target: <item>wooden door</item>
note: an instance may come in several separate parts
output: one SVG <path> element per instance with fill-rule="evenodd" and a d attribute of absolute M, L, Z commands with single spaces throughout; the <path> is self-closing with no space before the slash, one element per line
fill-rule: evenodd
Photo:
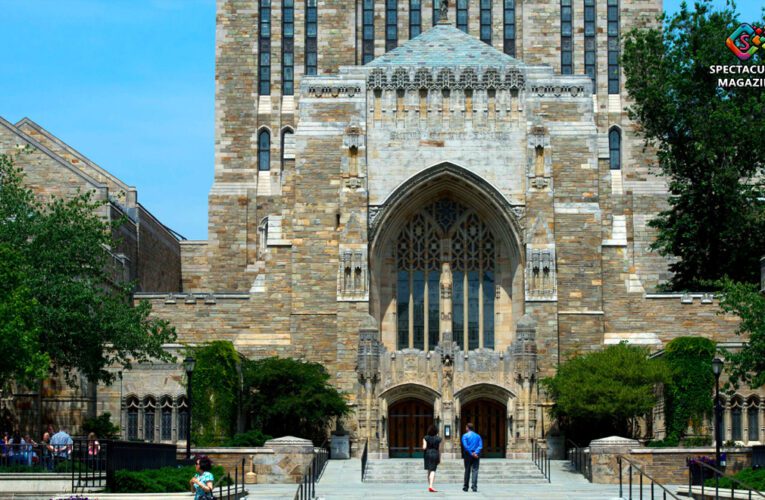
<path fill-rule="evenodd" d="M 483 444 L 482 458 L 504 458 L 506 454 L 506 406 L 496 401 L 485 399 L 471 401 L 462 406 L 460 418 L 463 432 L 466 424 L 472 422 L 477 433 L 481 436 Z"/>
<path fill-rule="evenodd" d="M 408 399 L 397 402 L 388 408 L 388 422 L 389 454 L 390 458 L 418 458 L 423 456 L 422 441 L 428 428 L 434 421 L 434 414 L 433 405 L 418 399 Z"/>

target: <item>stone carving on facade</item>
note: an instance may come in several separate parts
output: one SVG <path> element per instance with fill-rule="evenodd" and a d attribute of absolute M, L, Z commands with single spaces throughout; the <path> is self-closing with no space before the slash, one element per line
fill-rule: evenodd
<path fill-rule="evenodd" d="M 527 246 L 526 259 L 526 300 L 557 300 L 557 283 L 556 274 L 555 251 L 554 245 L 547 245 L 543 248 L 539 248 L 529 244 Z"/>
<path fill-rule="evenodd" d="M 552 155 L 550 152 L 550 139 L 548 129 L 540 123 L 536 123 L 530 128 L 527 140 L 527 177 L 529 181 L 529 186 L 537 190 L 544 190 L 551 186 L 552 176 Z"/>
<path fill-rule="evenodd" d="M 472 67 L 456 68 L 407 68 L 403 67 L 389 68 L 374 68 L 369 71 L 367 77 L 367 87 L 371 90 L 402 90 L 425 89 L 430 91 L 471 89 L 480 90 L 491 88 L 497 90 L 525 90 L 525 76 L 520 68 L 512 66 L 499 71 L 502 68 L 476 68 Z M 318 87 L 309 87 L 309 93 L 313 92 L 316 97 L 320 97 L 326 92 L 332 94 L 332 87 Z"/>
<path fill-rule="evenodd" d="M 526 314 L 519 321 L 516 327 L 516 336 L 515 341 L 512 346 L 512 351 L 513 363 L 516 377 L 520 380 L 532 380 L 536 379 L 537 367 L 536 324 L 536 322 L 530 315 Z"/>
<path fill-rule="evenodd" d="M 338 284 L 337 289 L 337 301 L 366 301 L 369 297 L 368 278 L 367 255 L 367 244 L 340 244 L 339 249 Z"/>
<path fill-rule="evenodd" d="M 535 94 L 541 97 L 549 96 L 560 97 L 565 94 L 574 97 L 584 94 L 585 87 L 581 85 L 540 85 L 530 87 L 530 93 Z"/>
<path fill-rule="evenodd" d="M 361 94 L 361 87 L 354 85 L 328 85 L 324 84 L 322 85 L 311 85 L 308 89 L 308 96 L 316 98 L 329 97 L 333 98 L 342 97 L 354 97 Z"/>
<path fill-rule="evenodd" d="M 377 323 L 373 317 L 368 315 L 362 323 L 359 329 L 359 342 L 357 360 L 357 372 L 360 380 L 364 381 L 369 380 L 376 382 L 379 378 L 379 372 L 381 349 L 381 345 L 379 339 L 379 332 Z"/>
<path fill-rule="evenodd" d="M 441 0 L 440 2 L 439 15 L 439 21 L 444 23 L 448 22 L 448 0 Z"/>

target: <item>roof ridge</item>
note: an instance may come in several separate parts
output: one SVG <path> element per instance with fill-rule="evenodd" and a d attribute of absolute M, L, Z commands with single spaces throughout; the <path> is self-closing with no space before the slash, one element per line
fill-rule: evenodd
<path fill-rule="evenodd" d="M 414 38 L 406 41 L 394 49 L 378 57 L 365 66 L 371 67 L 392 66 L 425 66 L 438 67 L 473 66 L 492 67 L 519 66 L 524 65 L 521 61 L 505 54 L 492 46 L 450 25 L 439 24 L 431 28 Z"/>

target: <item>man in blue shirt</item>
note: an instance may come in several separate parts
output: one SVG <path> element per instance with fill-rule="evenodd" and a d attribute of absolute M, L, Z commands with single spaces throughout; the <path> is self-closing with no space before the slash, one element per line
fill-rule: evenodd
<path fill-rule="evenodd" d="M 465 471 L 464 480 L 463 491 L 468 491 L 468 485 L 470 481 L 472 470 L 472 483 L 471 488 L 473 492 L 477 492 L 477 479 L 480 455 L 482 448 L 482 441 L 481 436 L 474 432 L 474 428 L 472 423 L 466 424 L 466 432 L 461 439 L 463 454 Z"/>

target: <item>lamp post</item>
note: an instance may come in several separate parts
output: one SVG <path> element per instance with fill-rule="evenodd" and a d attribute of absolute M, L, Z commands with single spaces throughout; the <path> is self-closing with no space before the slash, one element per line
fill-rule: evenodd
<path fill-rule="evenodd" d="M 722 409 L 719 398 L 719 379 L 723 369 L 723 361 L 719 358 L 714 358 L 712 362 L 712 370 L 715 377 L 715 466 L 719 468 L 720 466 L 720 444 L 722 437 L 721 427 L 722 425 Z"/>
<path fill-rule="evenodd" d="M 196 362 L 194 358 L 188 355 L 183 361 L 183 365 L 187 375 L 187 389 L 188 415 L 186 433 L 186 459 L 190 461 L 191 455 L 191 437 L 192 405 L 192 375 Z"/>

